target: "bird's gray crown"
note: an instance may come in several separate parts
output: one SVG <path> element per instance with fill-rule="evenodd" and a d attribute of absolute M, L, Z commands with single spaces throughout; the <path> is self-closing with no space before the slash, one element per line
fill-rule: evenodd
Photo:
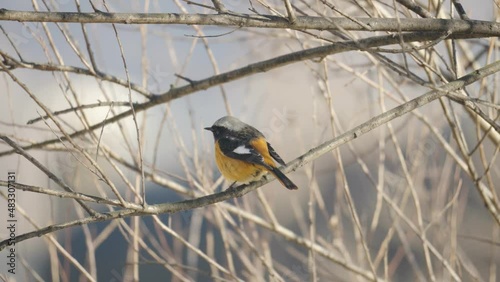
<path fill-rule="evenodd" d="M 223 127 L 233 131 L 239 131 L 248 126 L 247 124 L 234 117 L 230 116 L 224 116 L 216 121 L 213 126 L 216 126 Z"/>

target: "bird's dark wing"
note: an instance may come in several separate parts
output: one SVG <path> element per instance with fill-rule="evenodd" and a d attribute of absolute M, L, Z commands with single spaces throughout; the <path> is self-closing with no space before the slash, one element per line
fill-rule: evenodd
<path fill-rule="evenodd" d="M 220 148 L 223 154 L 231 158 L 232 158 L 247 162 L 260 165 L 266 167 L 267 169 L 271 169 L 271 167 L 265 163 L 262 155 L 250 145 L 247 142 L 237 138 L 223 137 L 218 140 Z"/>
<path fill-rule="evenodd" d="M 282 158 L 281 158 L 271 145 L 271 144 L 267 142 L 268 150 L 270 154 L 280 165 L 284 166 L 286 165 Z"/>

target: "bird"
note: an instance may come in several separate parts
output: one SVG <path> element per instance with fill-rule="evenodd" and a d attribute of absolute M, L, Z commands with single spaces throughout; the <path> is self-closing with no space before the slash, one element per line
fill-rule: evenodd
<path fill-rule="evenodd" d="M 218 169 L 227 180 L 234 181 L 229 188 L 238 182 L 246 184 L 252 181 L 261 179 L 268 172 L 274 175 L 285 188 L 292 190 L 298 189 L 297 185 L 292 182 L 277 166 L 275 161 L 281 165 L 285 166 L 285 162 L 277 153 L 261 132 L 252 126 L 247 124 L 232 116 L 224 116 L 216 121 L 212 126 L 203 129 L 213 132 L 215 147 L 215 158 Z"/>

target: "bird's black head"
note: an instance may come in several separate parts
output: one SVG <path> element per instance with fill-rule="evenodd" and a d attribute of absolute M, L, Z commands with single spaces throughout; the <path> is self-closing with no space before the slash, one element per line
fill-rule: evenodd
<path fill-rule="evenodd" d="M 228 130 L 227 128 L 215 125 L 212 125 L 214 126 L 204 128 L 204 129 L 212 132 L 215 140 L 219 139 L 219 138 L 225 134 Z"/>

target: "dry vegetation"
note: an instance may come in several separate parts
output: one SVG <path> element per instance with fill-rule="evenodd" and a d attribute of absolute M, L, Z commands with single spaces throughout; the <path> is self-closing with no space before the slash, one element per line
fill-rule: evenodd
<path fill-rule="evenodd" d="M 8 172 L 16 173 L 16 275 L 5 272 L 9 230 L 0 229 L 1 275 L 2 281 L 159 281 L 289 281 L 496 281 L 500 279 L 500 184 L 499 61 L 500 9 L 498 1 L 387 0 L 375 1 L 288 0 L 112 1 L 33 0 L 4 2 L 0 15 L 0 213 L 1 227 L 8 219 Z M 285 169 L 300 188 L 297 192 L 287 191 L 269 178 L 230 190 L 214 167 L 211 135 L 202 129 L 220 117 L 231 113 L 261 129 L 288 163 Z"/>

